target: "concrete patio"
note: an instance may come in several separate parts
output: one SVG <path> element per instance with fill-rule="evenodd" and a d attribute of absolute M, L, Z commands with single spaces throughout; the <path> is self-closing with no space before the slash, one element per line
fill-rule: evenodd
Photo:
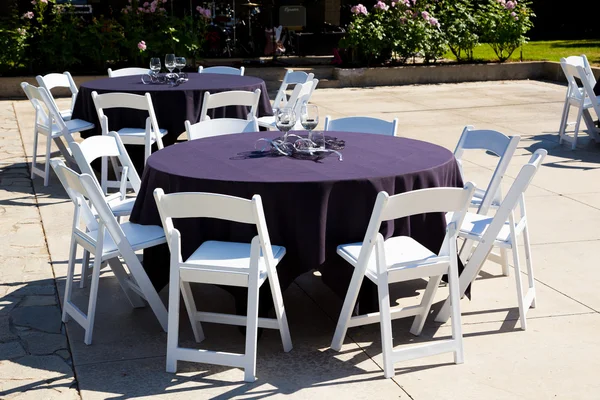
<path fill-rule="evenodd" d="M 312 102 L 319 106 L 322 121 L 325 116 L 367 115 L 386 119 L 399 118 L 399 135 L 437 143 L 453 150 L 465 124 L 523 136 L 504 183 L 507 187 L 535 149 L 545 148 L 550 153 L 526 194 L 538 298 L 537 307 L 528 313 L 528 331 L 520 331 L 514 278 L 502 276 L 500 266 L 489 262 L 473 287 L 473 299 L 461 301 L 466 363 L 455 366 L 449 354 L 397 364 L 395 379 L 383 378 L 379 324 L 350 329 L 341 353 L 328 349 L 342 303 L 320 280 L 317 272 L 302 275 L 284 294 L 294 349 L 284 354 L 277 331 L 265 331 L 258 343 L 257 382 L 244 384 L 242 370 L 201 364 L 181 363 L 178 375 L 165 373 L 166 337 L 149 308 L 132 310 L 108 268 L 101 277 L 93 345 L 83 344 L 83 329 L 73 321 L 64 326 L 60 321 L 60 303 L 64 289 L 73 206 L 54 174 L 50 186 L 44 187 L 40 178 L 29 180 L 28 164 L 32 151 L 34 113 L 29 101 L 0 101 L 0 318 L 0 398 L 30 399 L 79 398 L 89 399 L 153 397 L 162 398 L 242 398 L 251 399 L 288 397 L 296 399 L 596 399 L 600 390 L 597 372 L 600 368 L 600 292 L 596 288 L 600 275 L 596 254 L 600 243 L 600 148 L 583 133 L 576 151 L 558 143 L 557 133 L 566 86 L 536 81 L 506 81 L 459 84 L 316 90 Z M 245 340 L 236 327 L 205 324 L 205 348 L 242 352 Z M 450 324 L 439 325 L 430 318 L 420 338 L 408 334 L 411 318 L 393 322 L 395 346 L 450 336 Z M 195 288 L 196 301 L 204 309 L 234 311 L 233 299 L 225 292 L 209 285 Z M 495 159 L 484 154 L 466 157 L 465 170 L 468 179 L 482 186 L 491 175 Z M 424 291 L 424 280 L 395 287 L 395 298 L 402 303 L 412 302 Z M 182 317 L 181 336 L 184 343 L 194 342 L 189 323 Z M 75 301 L 85 305 L 89 289 L 74 290 Z M 447 288 L 440 288 L 434 309 L 447 294 Z M 160 293 L 166 303 L 167 289 Z"/>

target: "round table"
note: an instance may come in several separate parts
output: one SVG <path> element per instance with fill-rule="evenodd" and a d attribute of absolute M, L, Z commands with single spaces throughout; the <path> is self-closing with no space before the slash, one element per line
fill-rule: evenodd
<path fill-rule="evenodd" d="M 97 129 L 82 132 L 83 137 L 101 134 L 97 113 L 91 95 L 94 90 L 100 94 L 114 92 L 138 94 L 150 93 L 158 123 L 160 128 L 167 129 L 169 133 L 163 139 L 163 143 L 167 146 L 175 142 L 178 136 L 185 131 L 184 121 L 188 120 L 193 123 L 199 122 L 204 92 L 214 93 L 235 90 L 253 91 L 258 88 L 262 91 L 257 112 L 259 116 L 272 115 L 272 110 L 265 82 L 258 77 L 215 74 L 188 73 L 189 81 L 175 87 L 164 84 L 143 84 L 139 75 L 100 79 L 86 82 L 81 85 L 74 107 L 73 118 L 81 119 L 92 122 L 96 125 Z M 109 129 L 116 130 L 126 127 L 137 127 L 144 128 L 148 113 L 134 110 L 114 109 L 104 111 L 109 120 Z M 239 106 L 216 109 L 210 115 L 217 118 L 224 117 L 245 119 L 249 111 L 247 107 Z M 142 146 L 127 146 L 132 158 L 137 167 L 140 160 L 143 167 L 143 151 Z"/>
<path fill-rule="evenodd" d="M 283 290 L 302 273 L 315 269 L 320 271 L 324 282 L 343 298 L 346 292 L 353 269 L 336 254 L 336 247 L 340 244 L 363 241 L 377 193 L 384 190 L 391 194 L 432 187 L 459 187 L 463 185 L 455 158 L 450 151 L 434 144 L 411 139 L 379 135 L 328 131 L 328 135 L 344 140 L 343 162 L 333 155 L 319 162 L 253 153 L 255 142 L 261 137 L 276 137 L 280 132 L 257 132 L 214 137 L 178 144 L 152 154 L 143 175 L 141 187 L 130 218 L 135 223 L 161 225 L 152 190 L 159 187 L 167 193 L 190 191 L 220 193 L 249 199 L 255 194 L 261 194 L 271 243 L 287 247 L 287 254 L 278 266 L 278 274 Z M 215 240 L 249 242 L 257 231 L 251 226 L 214 220 L 184 220 L 174 221 L 182 236 L 182 254 L 185 260 L 204 240 Z M 410 235 L 431 250 L 437 252 L 445 234 L 445 220 L 443 214 L 435 213 L 386 222 L 382 225 L 381 232 L 385 237 Z M 168 282 L 168 250 L 163 248 L 166 256 L 153 255 L 144 266 L 158 290 Z M 367 296 L 376 303 L 376 291 Z"/>

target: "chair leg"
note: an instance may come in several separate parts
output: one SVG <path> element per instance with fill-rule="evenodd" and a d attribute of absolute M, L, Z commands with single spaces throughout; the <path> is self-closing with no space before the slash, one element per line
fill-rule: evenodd
<path fill-rule="evenodd" d="M 287 352 L 291 351 L 293 347 L 292 344 L 286 312 L 283 301 L 281 289 L 278 278 L 276 269 L 273 268 L 274 271 L 270 271 L 268 278 L 273 300 L 275 310 L 284 351 Z"/>
<path fill-rule="evenodd" d="M 248 291 L 248 298 L 246 324 L 246 332 L 245 355 L 246 364 L 244 368 L 244 382 L 254 382 L 256 379 L 256 358 L 257 348 L 258 326 L 258 305 L 259 299 L 258 268 L 255 268 L 255 270 L 249 274 Z"/>
<path fill-rule="evenodd" d="M 380 311 L 380 323 L 384 371 L 384 376 L 389 379 L 395 375 L 393 360 L 393 350 L 392 329 L 388 278 L 386 272 L 378 275 L 378 280 L 377 284 L 378 288 L 379 305 Z"/>
<path fill-rule="evenodd" d="M 52 141 L 50 137 L 50 136 L 47 137 L 46 150 L 46 157 L 44 163 L 44 186 L 48 186 L 50 173 L 50 169 L 51 147 Z"/>
<path fill-rule="evenodd" d="M 89 258 L 90 254 L 87 250 L 83 250 L 82 262 L 80 280 L 80 288 L 85 288 L 87 284 L 87 280 L 89 264 Z"/>
<path fill-rule="evenodd" d="M 34 179 L 37 160 L 37 151 L 39 136 L 39 132 L 37 128 L 38 127 L 34 128 L 34 133 L 33 152 L 32 156 L 31 173 L 31 177 L 32 181 Z"/>
<path fill-rule="evenodd" d="M 197 310 L 189 282 L 181 282 L 181 291 L 185 305 L 192 328 L 196 342 L 200 343 L 205 337 L 200 321 L 197 320 L 196 317 Z"/>
<path fill-rule="evenodd" d="M 98 294 L 99 278 L 101 266 L 101 256 L 99 250 L 95 255 L 91 281 L 90 288 L 90 292 L 88 304 L 87 321 L 87 325 L 85 328 L 84 344 L 89 345 L 92 343 L 92 338 L 94 323 L 97 300 Z"/>
<path fill-rule="evenodd" d="M 508 260 L 508 254 L 507 249 L 503 248 L 500 248 L 500 252 L 502 267 L 502 274 L 507 277 L 510 276 L 510 268 Z"/>
<path fill-rule="evenodd" d="M 410 330 L 411 334 L 418 336 L 421 334 L 423 327 L 428 315 L 436 292 L 442 277 L 443 276 L 434 276 L 429 278 L 429 281 L 425 291 L 420 305 L 421 309 L 421 313 L 416 315 Z"/>
<path fill-rule="evenodd" d="M 529 234 L 527 225 L 524 226 L 523 233 L 526 261 L 529 287 L 529 291 L 532 291 L 533 295 L 530 306 L 535 309 L 536 305 L 536 300 L 535 281 L 531 251 Z"/>
<path fill-rule="evenodd" d="M 176 373 L 177 369 L 177 359 L 175 354 L 178 348 L 179 320 L 180 298 L 180 274 L 178 265 L 173 265 L 170 270 L 169 293 L 169 303 L 167 339 L 166 372 Z"/>
<path fill-rule="evenodd" d="M 77 244 L 73 236 L 71 240 L 69 255 L 68 266 L 65 289 L 63 309 L 62 312 L 62 322 L 67 323 L 69 319 L 69 316 L 67 312 L 67 304 L 71 302 L 73 283 L 75 264 L 76 252 L 77 248 Z"/>
<path fill-rule="evenodd" d="M 349 322 L 357 299 L 364 276 L 364 267 L 356 266 L 350 283 L 336 327 L 332 342 L 330 346 L 332 350 L 340 351 L 347 331 Z"/>
<path fill-rule="evenodd" d="M 526 317 L 526 310 L 524 304 L 524 297 L 522 287 L 522 283 L 520 265 L 519 261 L 518 246 L 516 238 L 513 241 L 512 245 L 513 261 L 515 269 L 515 276 L 516 288 L 518 303 L 521 326 L 521 330 L 526 330 L 527 326 Z"/>
<path fill-rule="evenodd" d="M 559 129 L 559 144 L 562 144 L 566 130 L 567 125 L 567 121 L 570 108 L 570 105 L 568 99 L 566 97 L 564 106 Z"/>
<path fill-rule="evenodd" d="M 572 150 L 575 150 L 578 136 L 578 133 L 580 125 L 582 119 L 583 109 L 583 105 L 581 105 L 579 109 L 575 126 L 573 142 L 572 143 Z"/>
<path fill-rule="evenodd" d="M 456 364 L 460 364 L 464 363 L 464 352 L 461 317 L 460 304 L 460 291 L 459 287 L 460 283 L 457 268 L 451 266 L 448 271 L 449 289 L 449 298 L 451 305 L 451 317 L 452 337 L 456 345 L 454 353 L 454 361 Z"/>

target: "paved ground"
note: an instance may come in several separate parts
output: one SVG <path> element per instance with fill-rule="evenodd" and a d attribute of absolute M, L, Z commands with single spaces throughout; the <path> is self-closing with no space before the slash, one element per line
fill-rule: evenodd
<path fill-rule="evenodd" d="M 83 345 L 83 331 L 76 323 L 61 325 L 59 297 L 64 289 L 72 207 L 56 178 L 46 189 L 38 177 L 31 183 L 26 162 L 31 155 L 33 113 L 29 103 L 22 101 L 0 101 L 0 255 L 0 398 L 125 398 L 155 396 L 170 398 L 263 398 L 267 397 L 380 399 L 555 399 L 598 399 L 600 292 L 595 288 L 600 277 L 596 256 L 600 238 L 600 147 L 584 138 L 576 152 L 559 145 L 556 136 L 565 87 L 548 83 L 527 81 L 444 85 L 317 90 L 313 98 L 323 115 L 369 115 L 389 119 L 399 117 L 400 135 L 430 141 L 453 149 L 463 128 L 467 124 L 523 136 L 505 184 L 509 184 L 534 150 L 543 146 L 550 152 L 527 195 L 538 292 L 538 307 L 529 313 L 529 329 L 525 333 L 518 328 L 514 279 L 500 276 L 500 267 L 489 263 L 473 288 L 473 301 L 462 300 L 466 363 L 457 367 L 449 354 L 396 364 L 396 377 L 389 381 L 382 377 L 379 325 L 351 329 L 341 353 L 328 349 L 341 303 L 320 281 L 317 273 L 303 275 L 284 294 L 295 350 L 283 354 L 277 333 L 265 332 L 258 345 L 257 383 L 243 383 L 241 370 L 182 362 L 182 372 L 174 375 L 164 372 L 166 338 L 149 309 L 131 310 L 110 272 L 102 274 L 93 346 Z M 234 351 L 243 345 L 243 338 L 236 328 L 206 325 L 207 347 Z M 196 291 L 198 303 L 224 310 L 233 310 L 233 302 L 225 292 L 207 286 Z M 485 155 L 469 158 L 465 169 L 469 179 L 483 185 L 490 175 L 494 159 Z M 419 341 L 407 333 L 410 320 L 394 321 L 395 345 Z M 422 340 L 448 336 L 451 328 L 428 321 Z M 422 281 L 398 291 L 398 297 L 410 300 L 423 292 Z M 76 289 L 76 301 L 85 301 L 88 291 Z M 182 337 L 189 342 L 192 331 L 183 323 Z"/>

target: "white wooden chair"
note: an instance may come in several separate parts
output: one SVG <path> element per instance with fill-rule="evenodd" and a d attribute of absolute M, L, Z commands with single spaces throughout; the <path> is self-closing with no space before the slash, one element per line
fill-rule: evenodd
<path fill-rule="evenodd" d="M 65 121 L 51 99 L 49 92 L 43 88 L 39 88 L 24 82 L 20 84 L 35 109 L 34 140 L 33 147 L 33 154 L 31 168 L 31 179 L 36 175 L 44 177 L 44 186 L 48 186 L 50 171 L 51 145 L 53 140 L 69 165 L 75 166 L 76 163 L 67 147 L 60 138 L 64 138 L 67 143 L 74 142 L 72 134 L 85 131 L 94 128 L 94 124 L 80 119 L 73 119 Z M 39 137 L 40 134 L 46 136 L 46 143 L 44 169 L 37 168 L 37 157 Z"/>
<path fill-rule="evenodd" d="M 490 208 L 498 208 L 502 201 L 501 182 L 520 141 L 520 135 L 511 136 L 507 136 L 500 132 L 492 130 L 475 130 L 473 126 L 466 126 L 462 133 L 454 153 L 463 181 L 466 180 L 463 169 L 463 158 L 465 150 L 479 150 L 491 153 L 498 157 L 498 162 L 489 183 L 486 188 L 476 188 L 473 198 L 471 200 L 471 207 L 476 208 L 477 214 L 488 215 Z M 490 258 L 499 262 L 502 267 L 503 275 L 508 276 L 510 275 L 507 252 L 506 248 L 500 248 L 500 256 Z M 466 251 L 475 244 L 470 241 L 464 241 L 461 251 Z"/>
<path fill-rule="evenodd" d="M 245 69 L 243 66 L 238 69 L 233 67 L 225 66 L 217 66 L 204 68 L 202 65 L 198 69 L 198 73 L 214 74 L 218 74 L 235 75 L 244 76 Z"/>
<path fill-rule="evenodd" d="M 60 110 L 60 114 L 65 121 L 70 120 L 72 116 L 73 110 L 78 92 L 77 87 L 70 73 L 67 71 L 62 74 L 56 73 L 51 73 L 43 76 L 41 75 L 36 76 L 36 80 L 39 86 L 45 88 L 48 92 L 52 101 L 58 110 L 56 102 L 52 94 L 52 89 L 58 87 L 65 88 L 69 88 L 71 92 L 71 104 L 68 110 Z"/>
<path fill-rule="evenodd" d="M 466 260 L 465 267 L 459 278 L 460 284 L 460 296 L 464 295 L 466 289 L 476 278 L 493 247 L 501 247 L 512 251 L 521 328 L 525 330 L 527 326 L 526 315 L 529 309 L 536 307 L 536 299 L 535 284 L 524 194 L 546 155 L 547 151 L 543 149 L 537 149 L 527 164 L 522 167 L 494 216 L 471 213 L 467 213 L 459 230 L 459 237 L 478 243 L 471 255 L 461 251 L 461 259 Z M 525 257 L 526 256 L 528 288 L 523 294 L 521 271 L 518 250 L 518 236 L 523 233 Z M 450 311 L 450 304 L 448 298 L 436 317 L 436 321 L 443 322 L 447 321 Z M 519 215 L 514 215 L 517 208 L 519 209 Z M 447 219 L 453 217 L 448 214 Z"/>
<path fill-rule="evenodd" d="M 232 118 L 221 118 L 202 121 L 192 125 L 187 119 L 185 122 L 185 126 L 188 140 L 193 140 L 202 138 L 247 132 L 257 132 L 259 128 L 255 117 L 250 120 L 243 120 Z"/>
<path fill-rule="evenodd" d="M 135 252 L 164 243 L 166 239 L 162 227 L 149 225 L 140 225 L 129 222 L 118 224 L 96 180 L 87 174 L 78 174 L 65 166 L 61 160 L 53 159 L 51 163 L 62 184 L 75 205 L 62 317 L 62 321 L 66 323 L 70 316 L 85 329 L 84 344 L 91 344 L 95 315 L 101 266 L 105 261 L 110 266 L 131 305 L 135 307 L 144 307 L 144 298 L 149 304 L 165 332 L 167 325 L 167 311 L 147 275 Z M 87 315 L 71 301 L 76 255 L 78 244 L 95 257 L 94 261 L 87 312 Z M 121 259 L 127 266 L 129 273 L 124 269 Z"/>
<path fill-rule="evenodd" d="M 302 84 L 297 84 L 294 89 L 285 107 L 293 107 L 297 121 L 294 130 L 299 130 L 303 129 L 301 125 L 301 109 L 303 105 L 308 103 L 319 81 L 318 79 L 313 79 Z M 266 128 L 270 130 L 277 130 L 275 116 L 264 116 L 258 118 L 258 125 Z"/>
<path fill-rule="evenodd" d="M 250 111 L 247 116 L 247 119 L 256 118 L 261 93 L 261 89 L 256 89 L 252 92 L 248 91 L 229 91 L 216 93 L 212 94 L 208 92 L 205 92 L 203 100 L 200 118 L 200 121 L 204 121 L 210 119 L 208 115 L 208 110 L 218 108 L 232 106 L 245 106 L 250 108 Z"/>
<path fill-rule="evenodd" d="M 596 85 L 596 80 L 594 76 L 589 63 L 585 55 L 581 56 L 572 56 L 565 58 L 561 58 L 561 67 L 567 80 L 568 84 L 559 130 L 559 139 L 561 144 L 564 141 L 571 143 L 571 149 L 575 149 L 582 117 L 584 117 L 584 111 L 588 115 L 588 110 L 594 107 L 590 98 L 597 98 L 593 91 L 586 92 L 584 86 L 580 87 L 575 78 L 579 78 L 583 86 L 585 80 L 592 88 Z M 574 124 L 568 122 L 568 117 L 571 107 L 577 107 L 577 113 L 573 136 L 569 136 L 566 132 L 567 126 Z M 595 131 L 596 129 L 593 124 L 590 125 L 586 119 L 586 123 L 589 131 Z M 582 68 L 583 73 L 578 72 L 578 68 Z"/>
<path fill-rule="evenodd" d="M 275 109 L 284 107 L 288 104 L 287 91 L 291 85 L 302 84 L 314 79 L 314 74 L 301 71 L 295 71 L 288 69 L 285 74 L 282 82 L 273 103 L 273 108 Z"/>
<path fill-rule="evenodd" d="M 108 68 L 108 74 L 109 78 L 138 75 L 144 75 L 149 73 L 150 71 L 149 69 L 145 68 L 131 67 L 127 67 L 129 68 L 124 68 L 116 70 L 112 70 L 111 68 Z"/>
<path fill-rule="evenodd" d="M 98 114 L 103 136 L 109 133 L 109 121 L 107 116 L 105 115 L 104 110 L 114 108 L 123 108 L 147 111 L 149 116 L 146 120 L 145 128 L 122 128 L 116 131 L 125 145 L 140 145 L 144 146 L 144 164 L 152 151 L 152 147 L 155 143 L 160 151 L 163 147 L 162 137 L 166 135 L 169 131 L 159 128 L 150 94 L 140 95 L 125 93 L 114 93 L 98 94 L 95 90 L 92 94 L 92 96 Z M 108 160 L 103 157 L 101 171 L 103 177 L 106 177 L 108 172 Z M 120 187 L 120 181 L 106 181 L 102 183 L 109 187 Z"/>
<path fill-rule="evenodd" d="M 366 234 L 363 242 L 342 245 L 338 246 L 337 253 L 355 268 L 330 347 L 335 350 L 340 350 L 348 328 L 356 326 L 379 322 L 381 326 L 384 372 L 385 377 L 389 378 L 395 376 L 394 363 L 426 356 L 453 351 L 455 363 L 463 363 L 463 349 L 460 316 L 460 301 L 458 289 L 458 272 L 456 242 L 457 229 L 461 224 L 475 187 L 469 183 L 463 188 L 435 188 L 412 191 L 392 196 L 383 191 L 378 194 Z M 452 339 L 393 350 L 391 320 L 411 316 L 415 316 L 410 332 L 415 335 L 420 335 L 441 278 L 444 274 L 448 274 L 450 296 L 452 300 Z M 453 216 L 447 227 L 445 238 L 438 254 L 432 252 L 412 238 L 405 236 L 393 237 L 385 240 L 379 232 L 382 222 L 427 213 L 453 211 Z M 411 280 L 428 277 L 429 281 L 420 304 L 415 306 L 390 308 L 389 284 Z M 364 276 L 377 285 L 379 297 L 380 312 L 351 317 Z"/>
<path fill-rule="evenodd" d="M 171 252 L 169 296 L 169 315 L 166 372 L 177 372 L 177 362 L 181 360 L 244 368 L 244 380 L 250 382 L 255 381 L 257 337 L 257 327 L 279 329 L 285 353 L 293 349 L 276 268 L 285 253 L 285 248 L 271 245 L 260 196 L 256 195 L 250 200 L 230 196 L 207 193 L 178 193 L 166 195 L 159 187 L 154 194 Z M 186 260 L 182 261 L 180 232 L 173 226 L 173 218 L 214 218 L 255 225 L 258 233 L 250 243 L 240 243 L 213 241 L 206 241 Z M 205 338 L 200 321 L 242 326 L 246 327 L 245 354 L 240 354 L 178 347 L 180 291 L 183 296 L 196 341 L 200 342 Z M 243 316 L 197 311 L 190 287 L 190 282 L 216 284 L 248 288 L 247 316 Z M 258 318 L 259 288 L 268 279 L 275 308 L 276 319 Z"/>
<path fill-rule="evenodd" d="M 104 193 L 106 202 L 119 222 L 120 217 L 130 215 L 136 198 L 131 196 L 127 197 L 127 188 L 131 187 L 137 196 L 141 182 L 136 170 L 128 155 L 124 146 L 119 136 L 116 132 L 109 132 L 109 135 L 93 136 L 88 138 L 81 143 L 73 142 L 70 143 L 70 148 L 79 168 L 82 173 L 90 175 L 95 181 L 97 185 L 101 187 Z M 112 157 L 117 158 L 122 167 L 121 184 L 118 192 L 108 194 L 106 183 L 106 177 L 100 177 L 104 185 L 96 181 L 96 176 L 91 164 L 94 160 L 101 157 Z M 80 287 L 82 288 L 86 286 L 88 277 L 87 270 L 89 266 L 89 252 L 84 249 L 81 272 Z"/>
<path fill-rule="evenodd" d="M 379 134 L 391 136 L 396 136 L 397 132 L 398 118 L 394 118 L 392 122 L 385 121 L 378 118 L 366 117 L 346 117 L 333 120 L 329 115 L 325 117 L 324 131 L 342 131 L 362 133 L 366 133 Z"/>

